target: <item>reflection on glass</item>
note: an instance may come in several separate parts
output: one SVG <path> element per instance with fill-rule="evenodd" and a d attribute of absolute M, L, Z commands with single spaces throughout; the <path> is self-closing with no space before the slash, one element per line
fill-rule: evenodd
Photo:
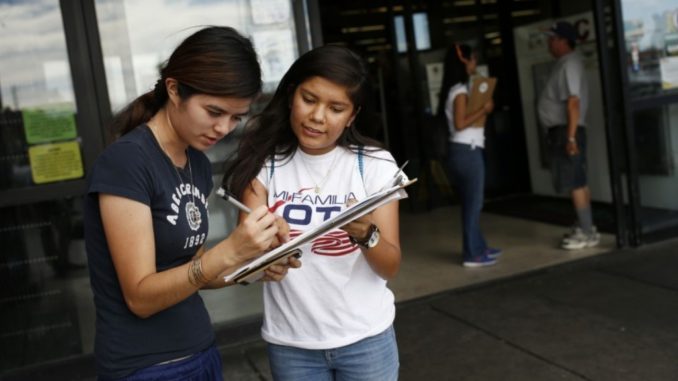
<path fill-rule="evenodd" d="M 260 56 L 267 91 L 273 89 L 282 75 L 297 56 L 297 48 L 294 24 L 289 0 L 257 0 L 258 7 L 238 0 L 188 2 L 168 0 L 148 0 L 144 1 L 122 0 L 96 0 L 96 7 L 112 111 L 116 112 L 136 97 L 151 90 L 158 78 L 159 68 L 179 42 L 197 29 L 209 25 L 224 25 L 232 27 L 251 38 Z M 274 36 L 275 49 L 271 49 L 271 40 Z"/>
<path fill-rule="evenodd" d="M 430 35 L 429 31 L 428 14 L 421 12 L 420 13 L 416 13 L 412 15 L 415 38 L 415 44 L 417 50 L 423 50 L 430 49 L 431 47 Z"/>
<path fill-rule="evenodd" d="M 104 59 L 108 89 L 112 110 L 116 112 L 140 95 L 151 90 L 159 77 L 159 68 L 174 49 L 184 38 L 206 25 L 227 25 L 250 37 L 260 58 L 265 93 L 274 91 L 280 79 L 298 55 L 290 0 L 254 0 L 250 3 L 236 0 L 188 2 L 169 0 L 95 0 Z M 241 126 L 206 153 L 212 163 L 217 163 L 226 160 L 236 148 Z M 217 239 L 222 238 L 232 229 L 232 224 L 211 224 L 210 238 Z M 263 96 L 250 108 L 253 114 L 262 108 L 268 96 Z M 224 207 L 210 202 L 210 215 L 219 216 L 219 211 L 214 209 Z M 221 177 L 215 175 L 215 184 L 221 183 Z"/>
<path fill-rule="evenodd" d="M 675 0 L 647 0 L 643 1 L 631 0 L 622 0 L 624 34 L 626 43 L 627 63 L 632 95 L 636 97 L 672 92 L 678 92 L 678 7 Z"/>
<path fill-rule="evenodd" d="M 407 51 L 407 44 L 405 28 L 404 19 L 403 15 L 399 15 L 394 17 L 394 23 L 396 38 L 396 44 L 398 53 L 403 53 Z"/>
<path fill-rule="evenodd" d="M 636 139 L 636 146 L 638 151 L 639 185 L 641 198 L 643 230 L 647 232 L 678 225 L 678 200 L 675 196 L 678 188 L 678 174 L 675 169 L 678 162 L 678 103 L 668 106 L 640 111 L 634 114 Z"/>
<path fill-rule="evenodd" d="M 0 190 L 79 178 L 83 177 L 83 171 L 75 119 L 76 108 L 61 16 L 58 2 L 46 0 L 15 2 L 0 2 L 0 85 Z"/>
<path fill-rule="evenodd" d="M 413 13 L 412 18 L 413 28 L 414 32 L 415 46 L 417 50 L 426 50 L 431 48 L 430 34 L 428 20 L 428 14 L 423 12 Z M 407 39 L 404 16 L 400 15 L 394 16 L 394 23 L 397 45 L 397 50 L 399 53 L 403 53 L 407 51 Z"/>
<path fill-rule="evenodd" d="M 59 2 L 52 0 L 30 0 L 26 1 L 0 1 L 0 192 L 84 177 L 76 124 L 76 107 Z M 89 328 L 78 319 L 79 301 L 91 302 L 91 296 L 77 299 L 75 289 L 86 293 L 88 280 L 85 276 L 78 276 L 78 270 L 84 270 L 82 251 L 74 244 L 77 233 L 76 199 L 58 199 L 39 203 L 0 208 L 0 312 L 0 373 L 82 353 L 87 347 L 81 339 L 81 329 Z M 64 281 L 69 275 L 76 275 L 68 281 Z"/>
<path fill-rule="evenodd" d="M 251 108 L 251 114 L 261 110 L 266 101 L 269 93 L 274 91 L 280 79 L 298 55 L 291 0 L 222 0 L 218 1 L 134 0 L 96 0 L 95 2 L 108 88 L 112 111 L 116 112 L 140 95 L 151 90 L 159 77 L 159 69 L 163 62 L 184 38 L 206 25 L 223 25 L 232 27 L 251 39 L 259 56 L 263 76 L 264 94 Z M 250 295 L 243 297 L 242 290 L 225 289 L 212 294 L 213 298 L 205 300 L 214 323 L 261 313 L 262 304 Z M 211 196 L 209 200 L 210 229 L 207 246 L 226 237 L 235 225 L 238 215 L 220 200 Z M 219 163 L 228 159 L 236 149 L 242 125 L 206 153 L 212 163 Z M 222 164 L 217 164 L 213 183 L 218 186 L 223 178 L 221 174 Z M 233 309 L 231 302 L 245 308 Z"/>

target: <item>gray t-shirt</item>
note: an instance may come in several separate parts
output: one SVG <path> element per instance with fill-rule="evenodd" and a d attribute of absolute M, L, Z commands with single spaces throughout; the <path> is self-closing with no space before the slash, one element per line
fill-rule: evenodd
<path fill-rule="evenodd" d="M 578 52 L 574 51 L 559 58 L 556 62 L 551 72 L 548 80 L 538 100 L 538 115 L 540 124 L 545 127 L 551 127 L 559 125 L 567 125 L 567 101 L 570 96 L 575 96 L 579 97 L 580 111 L 578 125 L 585 126 L 586 116 L 589 99 L 588 85 L 584 69 L 583 61 L 581 56 Z"/>

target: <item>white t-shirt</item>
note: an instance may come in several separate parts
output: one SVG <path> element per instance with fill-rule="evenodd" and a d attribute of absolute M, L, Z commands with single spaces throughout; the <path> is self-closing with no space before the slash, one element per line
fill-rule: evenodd
<path fill-rule="evenodd" d="M 348 345 L 381 332 L 391 325 L 395 317 L 394 294 L 386 287 L 386 281 L 373 271 L 358 246 L 352 244 L 344 231 L 336 229 L 303 246 L 302 268 L 290 270 L 281 282 L 265 282 L 264 287 L 264 322 L 262 333 L 263 339 L 271 343 L 309 349 L 328 349 Z M 292 157 L 276 161 L 272 171 L 269 159 L 257 178 L 268 190 L 268 205 L 273 206 L 282 199 L 284 203 L 274 212 L 284 217 L 290 226 L 292 237 L 320 223 L 345 208 L 346 201 L 353 197 L 360 200 L 391 183 L 398 168 L 390 153 L 382 150 L 370 153 L 369 146 L 363 154 L 363 176 L 359 168 L 358 154 L 342 147 L 338 147 L 324 155 L 309 155 L 298 149 Z M 320 186 L 320 193 L 315 193 L 316 186 Z"/>
<path fill-rule="evenodd" d="M 472 145 L 472 146 L 484 148 L 484 143 L 485 139 L 484 134 L 484 130 L 483 126 L 477 127 L 470 126 L 460 131 L 455 130 L 454 117 L 454 101 L 457 96 L 464 94 L 468 94 L 468 89 L 466 84 L 458 83 L 451 87 L 449 91 L 445 106 L 445 111 L 448 123 L 448 127 L 450 132 L 450 141 L 453 142 Z"/>

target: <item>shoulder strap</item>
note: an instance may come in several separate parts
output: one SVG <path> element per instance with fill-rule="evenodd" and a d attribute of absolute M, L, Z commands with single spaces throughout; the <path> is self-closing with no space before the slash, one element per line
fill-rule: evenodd
<path fill-rule="evenodd" d="M 364 148 L 365 147 L 361 146 L 359 147 L 358 148 L 358 155 L 357 157 L 358 161 L 358 165 L 361 177 L 363 180 L 364 183 L 364 163 L 363 159 L 364 155 L 363 152 Z"/>
<path fill-rule="evenodd" d="M 273 177 L 275 169 L 275 156 L 274 154 L 271 158 L 271 165 L 269 175 L 269 182 Z"/>
<path fill-rule="evenodd" d="M 357 156 L 358 166 L 361 178 L 363 185 L 363 187 L 367 194 L 367 188 L 365 183 L 364 166 L 364 148 L 363 146 L 359 146 Z"/>

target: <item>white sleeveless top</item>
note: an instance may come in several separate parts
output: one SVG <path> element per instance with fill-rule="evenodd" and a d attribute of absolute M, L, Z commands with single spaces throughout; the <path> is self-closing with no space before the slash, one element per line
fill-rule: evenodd
<path fill-rule="evenodd" d="M 449 131 L 450 131 L 450 141 L 458 143 L 467 144 L 476 147 L 484 148 L 484 143 L 485 139 L 484 134 L 484 130 L 483 126 L 477 127 L 470 126 L 460 131 L 455 130 L 454 117 L 454 99 L 458 96 L 464 94 L 468 94 L 468 89 L 466 84 L 458 83 L 450 88 L 445 106 L 445 113 L 447 118 Z"/>

